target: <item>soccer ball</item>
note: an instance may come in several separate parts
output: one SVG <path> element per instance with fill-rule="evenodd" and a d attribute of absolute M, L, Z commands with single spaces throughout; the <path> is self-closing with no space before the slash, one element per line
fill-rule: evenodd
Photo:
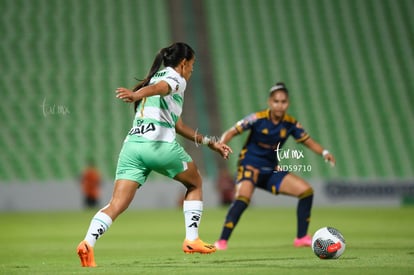
<path fill-rule="evenodd" d="M 322 259 L 336 259 L 340 257 L 345 250 L 345 240 L 342 234 L 336 229 L 332 227 L 323 227 L 316 231 L 312 239 L 312 249 L 316 256 Z"/>

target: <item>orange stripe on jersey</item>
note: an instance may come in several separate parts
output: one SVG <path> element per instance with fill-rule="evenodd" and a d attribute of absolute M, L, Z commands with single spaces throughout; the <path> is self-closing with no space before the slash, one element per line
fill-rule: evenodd
<path fill-rule="evenodd" d="M 284 121 L 289 122 L 294 124 L 298 121 L 292 116 L 287 114 L 285 114 L 283 118 Z"/>
<path fill-rule="evenodd" d="M 243 132 L 243 127 L 240 125 L 238 124 L 234 126 L 234 127 L 239 134 Z"/>
<path fill-rule="evenodd" d="M 270 110 L 268 109 L 261 111 L 255 113 L 257 119 L 268 118 L 270 118 Z"/>
<path fill-rule="evenodd" d="M 143 98 L 141 103 L 142 105 L 140 112 L 141 117 L 145 116 L 144 115 L 143 112 L 144 114 L 144 106 L 147 98 L 145 98 L 147 97 Z"/>
<path fill-rule="evenodd" d="M 298 139 L 296 139 L 296 142 L 300 143 L 303 142 L 309 138 L 310 138 L 310 135 L 309 134 L 305 134 L 304 136 Z"/>

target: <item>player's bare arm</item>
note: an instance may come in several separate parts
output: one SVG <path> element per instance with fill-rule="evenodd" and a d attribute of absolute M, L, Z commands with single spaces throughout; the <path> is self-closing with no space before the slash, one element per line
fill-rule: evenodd
<path fill-rule="evenodd" d="M 128 103 L 135 102 L 142 99 L 143 98 L 152 96 L 157 95 L 165 96 L 166 95 L 170 92 L 170 88 L 167 82 L 163 81 L 161 81 L 153 85 L 146 86 L 142 88 L 135 92 L 126 88 L 120 87 L 116 89 L 116 97 Z"/>
<path fill-rule="evenodd" d="M 233 137 L 239 134 L 239 133 L 235 127 L 232 127 L 223 133 L 220 139 L 220 142 L 227 144 Z"/>
<path fill-rule="evenodd" d="M 335 158 L 334 157 L 328 150 L 324 149 L 321 145 L 311 138 L 309 138 L 303 142 L 304 145 L 317 154 L 322 155 L 325 160 L 325 161 L 329 162 L 332 166 L 335 166 L 336 162 Z"/>
<path fill-rule="evenodd" d="M 180 135 L 188 139 L 193 141 L 198 144 L 205 144 L 209 146 L 209 148 L 221 154 L 224 159 L 228 159 L 230 153 L 232 153 L 232 149 L 224 143 L 222 142 L 217 142 L 213 139 L 210 139 L 206 136 L 204 136 L 199 133 L 195 130 L 185 124 L 184 123 L 180 117 L 177 122 L 175 126 L 176 132 Z"/>

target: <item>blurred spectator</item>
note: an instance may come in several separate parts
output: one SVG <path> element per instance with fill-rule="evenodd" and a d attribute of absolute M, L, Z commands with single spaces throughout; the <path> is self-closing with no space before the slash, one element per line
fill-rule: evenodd
<path fill-rule="evenodd" d="M 81 176 L 81 187 L 84 199 L 84 208 L 94 208 L 99 207 L 99 201 L 101 194 L 101 176 L 99 170 L 97 169 L 93 160 L 90 160 L 87 165 Z"/>
<path fill-rule="evenodd" d="M 220 202 L 222 206 L 226 206 L 231 204 L 234 198 L 235 188 L 234 178 L 232 176 L 226 168 L 221 168 L 218 174 L 217 181 L 216 180 L 217 187 L 220 197 Z"/>

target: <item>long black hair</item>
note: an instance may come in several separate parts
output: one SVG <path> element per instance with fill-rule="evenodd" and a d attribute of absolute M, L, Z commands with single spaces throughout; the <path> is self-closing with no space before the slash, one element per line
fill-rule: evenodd
<path fill-rule="evenodd" d="M 137 84 L 133 89 L 134 92 L 139 90 L 139 89 L 148 85 L 151 79 L 155 74 L 156 72 L 160 70 L 162 64 L 165 67 L 176 67 L 183 59 L 190 60 L 194 57 L 195 53 L 193 49 L 187 44 L 182 42 L 176 42 L 167 47 L 163 48 L 158 52 L 148 73 L 146 77 Z M 135 102 L 134 107 L 135 111 L 141 100 Z"/>

